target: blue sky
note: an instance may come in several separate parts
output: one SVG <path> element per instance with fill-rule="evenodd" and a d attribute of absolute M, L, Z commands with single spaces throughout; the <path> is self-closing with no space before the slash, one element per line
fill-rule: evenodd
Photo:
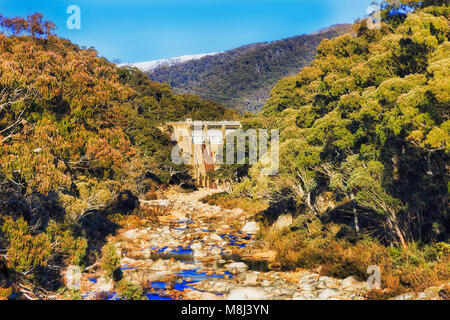
<path fill-rule="evenodd" d="M 256 42 L 277 40 L 288 37 L 312 32 L 336 23 L 351 23 L 356 19 L 365 15 L 372 0 L 129 0 L 125 1 L 115 0 L 0 0 L 0 13 L 6 16 L 25 16 L 39 11 L 48 19 L 54 21 L 58 27 L 56 33 L 80 45 L 97 48 L 100 55 L 112 60 L 119 59 L 123 62 L 135 62 L 173 57 L 188 54 L 215 52 L 235 48 L 242 45 Z M 65 11 L 69 5 L 78 5 L 81 10 L 81 30 L 69 30 L 65 24 L 69 16 Z"/>

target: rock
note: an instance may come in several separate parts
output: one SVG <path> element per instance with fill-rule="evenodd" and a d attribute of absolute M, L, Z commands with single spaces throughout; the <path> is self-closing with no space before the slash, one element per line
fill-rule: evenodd
<path fill-rule="evenodd" d="M 287 299 L 288 296 L 292 296 L 293 292 L 292 290 L 285 288 L 273 286 L 273 283 L 272 286 L 266 287 L 264 288 L 267 293 L 271 296 L 277 297 L 277 299 Z"/>
<path fill-rule="evenodd" d="M 415 296 L 414 293 L 407 293 L 400 295 L 393 298 L 391 299 L 394 300 L 413 300 Z"/>
<path fill-rule="evenodd" d="M 65 283 L 67 288 L 71 290 L 80 290 L 81 286 L 81 277 L 82 277 L 81 273 L 81 269 L 79 266 L 71 265 L 66 270 L 64 278 Z"/>
<path fill-rule="evenodd" d="M 192 244 L 191 244 L 190 248 L 193 250 L 203 249 L 201 248 L 203 247 L 202 244 L 200 242 L 196 242 Z"/>
<path fill-rule="evenodd" d="M 295 297 L 294 297 L 290 300 L 308 300 L 308 299 L 302 296 L 297 296 Z"/>
<path fill-rule="evenodd" d="M 235 208 L 231 210 L 232 213 L 236 215 L 240 215 L 244 213 L 244 211 L 240 208 Z"/>
<path fill-rule="evenodd" d="M 222 251 L 222 249 L 218 247 L 213 247 L 211 250 L 211 254 L 216 255 L 220 255 L 220 254 Z"/>
<path fill-rule="evenodd" d="M 142 251 L 138 250 L 136 251 L 129 251 L 125 256 L 131 260 L 144 260 L 150 258 L 151 254 L 147 257 L 147 255 Z"/>
<path fill-rule="evenodd" d="M 114 285 L 114 283 L 112 279 L 108 280 L 102 277 L 97 279 L 97 283 L 93 286 L 93 291 L 104 292 L 108 292 L 113 291 Z"/>
<path fill-rule="evenodd" d="M 270 263 L 275 261 L 276 260 L 277 252 L 274 250 L 252 250 L 248 253 L 246 253 L 241 256 L 246 260 L 255 261 L 266 261 Z"/>
<path fill-rule="evenodd" d="M 316 296 L 311 292 L 303 292 L 301 293 L 295 293 L 293 296 L 292 300 L 317 300 Z"/>
<path fill-rule="evenodd" d="M 312 292 L 315 288 L 309 284 L 302 284 L 299 286 L 299 290 L 303 291 Z"/>
<path fill-rule="evenodd" d="M 122 237 L 131 240 L 136 240 L 139 236 L 139 230 L 137 229 L 132 229 L 127 231 L 122 234 Z"/>
<path fill-rule="evenodd" d="M 197 250 L 192 250 L 194 251 L 193 253 L 193 257 L 196 258 L 201 258 L 206 257 L 206 252 L 202 250 L 196 249 Z"/>
<path fill-rule="evenodd" d="M 319 282 L 316 287 L 319 289 L 334 288 L 338 288 L 337 281 L 329 277 L 323 276 L 318 279 Z"/>
<path fill-rule="evenodd" d="M 262 287 L 266 287 L 271 285 L 271 281 L 270 281 L 266 279 L 265 279 L 263 280 L 262 280 L 260 284 Z"/>
<path fill-rule="evenodd" d="M 208 236 L 209 240 L 214 241 L 223 241 L 223 240 L 220 236 L 215 233 L 212 233 Z"/>
<path fill-rule="evenodd" d="M 225 300 L 225 298 L 221 295 L 219 295 L 207 292 L 204 292 L 200 295 L 199 300 Z"/>
<path fill-rule="evenodd" d="M 257 285 L 258 275 L 256 272 L 250 271 L 245 273 L 245 277 L 244 284 L 247 285 Z"/>
<path fill-rule="evenodd" d="M 172 211 L 171 214 L 173 216 L 176 218 L 181 220 L 182 219 L 186 219 L 186 216 L 183 212 L 179 211 Z"/>
<path fill-rule="evenodd" d="M 235 262 L 225 265 L 225 268 L 229 271 L 234 274 L 236 274 L 244 272 L 248 269 L 248 267 L 245 263 L 241 262 Z"/>
<path fill-rule="evenodd" d="M 122 266 L 129 265 L 133 265 L 139 262 L 137 260 L 126 257 L 121 260 L 121 264 Z"/>
<path fill-rule="evenodd" d="M 151 272 L 143 270 L 136 270 L 138 271 L 128 273 L 124 275 L 125 279 L 131 282 L 139 285 L 145 288 L 149 286 L 153 282 L 174 282 L 178 276 L 173 273 L 168 271 L 157 271 Z"/>
<path fill-rule="evenodd" d="M 232 289 L 228 296 L 228 300 L 264 300 L 268 298 L 266 294 L 264 289 L 259 287 L 242 287 L 240 288 Z"/>
<path fill-rule="evenodd" d="M 231 249 L 226 247 L 226 248 L 223 249 L 223 253 L 226 255 L 231 255 L 233 253 Z"/>
<path fill-rule="evenodd" d="M 358 290 L 367 290 L 368 288 L 368 286 L 366 282 L 362 282 L 357 280 L 357 279 L 352 276 L 350 276 L 341 281 L 340 286 L 339 284 L 339 289 L 344 290 L 342 289 L 353 290 L 351 289 Z"/>
<path fill-rule="evenodd" d="M 260 228 L 257 222 L 253 221 L 249 221 L 251 222 L 247 222 L 241 230 L 243 233 L 252 234 L 256 234 L 260 229 Z"/>
<path fill-rule="evenodd" d="M 150 270 L 155 271 L 165 271 L 169 269 L 169 261 L 160 259 L 161 260 L 159 260 L 155 262 L 151 265 Z"/>
<path fill-rule="evenodd" d="M 284 215 L 280 215 L 271 228 L 274 231 L 279 231 L 285 228 L 290 226 L 293 222 L 293 219 L 291 215 L 290 214 L 286 214 Z"/>
<path fill-rule="evenodd" d="M 417 297 L 418 300 L 421 300 L 426 299 L 426 294 L 424 292 L 420 292 Z"/>
<path fill-rule="evenodd" d="M 142 251 L 145 259 L 150 259 L 152 255 L 152 250 L 150 248 L 146 248 Z"/>
<path fill-rule="evenodd" d="M 318 267 L 313 269 L 314 272 L 318 274 L 320 274 L 323 267 L 321 264 L 319 267 L 318 265 Z"/>
<path fill-rule="evenodd" d="M 213 284 L 212 288 L 214 292 L 224 293 L 225 292 L 229 291 L 230 287 L 230 284 L 228 282 L 222 281 L 218 281 L 214 283 Z"/>
<path fill-rule="evenodd" d="M 424 290 L 425 296 L 426 294 L 427 300 L 429 300 L 439 298 L 439 294 L 441 290 L 441 287 L 440 287 L 432 286 L 434 287 L 430 287 Z"/>
<path fill-rule="evenodd" d="M 319 293 L 318 298 L 324 300 L 329 299 L 335 297 L 339 295 L 339 291 L 335 289 L 324 289 Z"/>

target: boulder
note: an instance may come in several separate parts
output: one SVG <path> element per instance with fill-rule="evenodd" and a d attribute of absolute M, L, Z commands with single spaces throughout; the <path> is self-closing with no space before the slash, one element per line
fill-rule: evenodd
<path fill-rule="evenodd" d="M 238 288 L 231 290 L 228 296 L 228 300 L 264 300 L 268 298 L 266 294 L 264 289 L 260 287 L 240 287 L 242 288 Z"/>
<path fill-rule="evenodd" d="M 166 260 L 159 259 L 159 260 L 153 263 L 149 269 L 152 271 L 167 271 L 170 267 L 170 261 Z"/>
<path fill-rule="evenodd" d="M 213 247 L 211 250 L 211 254 L 214 255 L 220 255 L 220 254 L 222 251 L 222 249 L 218 247 Z"/>
<path fill-rule="evenodd" d="M 102 292 L 108 292 L 113 291 L 114 286 L 114 282 L 112 279 L 108 280 L 102 277 L 97 279 L 97 283 L 93 286 L 93 291 Z"/>
<path fill-rule="evenodd" d="M 260 229 L 260 228 L 257 222 L 253 221 L 249 221 L 251 222 L 247 222 L 241 230 L 243 233 L 252 234 L 256 234 Z"/>
<path fill-rule="evenodd" d="M 329 289 L 329 288 L 321 291 L 318 296 L 319 299 L 326 300 L 335 297 L 339 295 L 339 291 L 335 289 Z"/>
<path fill-rule="evenodd" d="M 316 287 L 319 289 L 334 288 L 338 288 L 337 282 L 336 280 L 329 277 L 323 276 L 322 276 L 318 279 L 318 283 Z"/>
<path fill-rule="evenodd" d="M 355 278 L 352 276 L 350 276 L 341 281 L 340 286 L 339 284 L 339 289 L 344 290 L 342 289 L 349 290 L 363 290 L 368 289 L 368 286 L 366 282 L 359 281 Z"/>
<path fill-rule="evenodd" d="M 219 235 L 215 233 L 212 233 L 208 236 L 209 240 L 214 241 L 223 241 L 223 240 Z"/>
<path fill-rule="evenodd" d="M 127 231 L 122 234 L 122 237 L 129 240 L 136 240 L 140 235 L 139 229 L 132 229 Z"/>
<path fill-rule="evenodd" d="M 150 259 L 152 255 L 152 250 L 150 248 L 146 248 L 142 250 L 142 252 L 144 256 L 145 259 Z"/>
<path fill-rule="evenodd" d="M 193 250 L 197 250 L 202 249 L 203 245 L 199 242 L 196 242 L 192 244 L 191 243 L 190 248 Z"/>
<path fill-rule="evenodd" d="M 194 251 L 193 249 L 193 257 L 196 258 L 201 258 L 206 257 L 206 252 L 203 250 L 199 249 L 195 249 Z"/>
<path fill-rule="evenodd" d="M 151 254 L 151 252 L 149 256 L 146 256 L 144 252 L 140 250 L 134 250 L 136 251 L 131 251 L 127 252 L 126 257 L 132 260 L 144 260 L 150 258 Z"/>
<path fill-rule="evenodd" d="M 177 276 L 173 273 L 169 271 L 159 271 L 149 272 L 145 270 L 137 270 L 134 272 L 130 272 L 125 274 L 124 278 L 131 282 L 139 285 L 143 287 L 147 287 L 151 285 L 152 282 L 174 282 Z"/>
<path fill-rule="evenodd" d="M 246 285 L 250 285 L 252 286 L 257 285 L 258 278 L 258 274 L 256 272 L 250 271 L 245 273 L 245 277 L 244 284 Z"/>
<path fill-rule="evenodd" d="M 302 296 L 296 296 L 291 299 L 292 300 L 308 300 L 308 299 Z"/>
<path fill-rule="evenodd" d="M 200 295 L 199 300 L 224 300 L 225 298 L 221 295 L 219 295 L 207 292 L 204 292 Z"/>
<path fill-rule="evenodd" d="M 234 274 L 236 274 L 244 272 L 248 269 L 248 267 L 245 263 L 241 262 L 235 262 L 225 265 L 225 268 L 230 272 Z"/>
<path fill-rule="evenodd" d="M 240 208 L 235 208 L 231 210 L 233 214 L 238 215 L 240 215 L 244 213 L 244 212 L 245 211 Z"/>
<path fill-rule="evenodd" d="M 286 215 L 280 215 L 273 225 L 272 226 L 272 231 L 279 231 L 285 228 L 290 226 L 293 222 L 293 220 L 292 215 L 288 214 L 284 214 Z"/>

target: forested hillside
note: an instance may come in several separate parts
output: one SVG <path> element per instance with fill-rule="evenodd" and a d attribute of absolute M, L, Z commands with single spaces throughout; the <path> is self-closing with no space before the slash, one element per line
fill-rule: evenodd
<path fill-rule="evenodd" d="M 60 269 L 69 264 L 86 265 L 90 257 L 96 256 L 107 235 L 119 227 L 109 216 L 126 215 L 138 207 L 137 198 L 154 199 L 156 190 L 171 183 L 182 184 L 184 180 L 190 183 L 188 168 L 173 165 L 170 161 L 172 143 L 169 137 L 156 128 L 168 120 L 180 120 L 188 117 L 199 120 L 233 118 L 236 114 L 213 102 L 204 100 L 192 95 L 175 95 L 169 86 L 150 81 L 146 75 L 135 69 L 118 68 L 91 49 L 81 49 L 69 41 L 52 34 L 55 24 L 44 20 L 40 13 L 24 18 L 8 18 L 0 16 L 0 281 L 2 289 L 12 279 L 27 291 L 35 287 L 53 290 L 61 285 Z"/>
<path fill-rule="evenodd" d="M 273 242 L 282 263 L 287 267 L 314 267 L 322 264 L 324 274 L 343 277 L 358 273 L 363 277 L 368 265 L 380 265 L 383 271 L 383 287 L 391 293 L 424 286 L 440 279 L 448 279 L 450 267 L 449 251 L 450 219 L 448 211 L 450 122 L 449 118 L 450 98 L 450 35 L 449 20 L 450 8 L 441 1 L 389 1 L 384 3 L 383 20 L 380 29 L 369 29 L 365 20 L 356 22 L 353 27 L 354 33 L 320 42 L 315 60 L 297 75 L 282 79 L 273 89 L 261 115 L 244 120 L 246 127 L 281 128 L 280 171 L 277 176 L 269 177 L 260 175 L 260 164 L 253 166 L 235 189 L 232 198 L 257 199 L 268 203 L 268 209 L 261 213 L 261 220 L 271 223 L 282 213 L 294 214 L 295 221 L 283 237 L 266 235 Z"/>
<path fill-rule="evenodd" d="M 283 77 L 296 74 L 311 62 L 315 55 L 317 46 L 325 37 L 330 39 L 350 31 L 350 25 L 336 25 L 315 34 L 298 36 L 268 43 L 257 43 L 203 58 L 168 67 L 164 66 L 156 69 L 149 73 L 150 78 L 155 81 L 168 83 L 178 92 L 191 92 L 198 95 L 221 103 L 228 107 L 242 112 L 260 110 L 266 101 L 273 86 Z"/>
<path fill-rule="evenodd" d="M 449 8 L 445 0 L 388 0 L 383 3 L 381 28 L 368 28 L 367 20 L 357 21 L 352 27 L 342 26 L 316 34 L 250 46 L 167 69 L 165 75 L 173 78 L 163 79 L 163 68 L 157 71 L 165 84 L 150 80 L 143 72 L 133 68 L 118 68 L 92 49 L 84 49 L 53 34 L 55 25 L 38 13 L 25 18 L 7 18 L 0 15 L 0 299 L 8 298 L 21 291 L 27 299 L 81 297 L 80 292 L 64 289 L 63 274 L 69 265 L 80 266 L 83 272 L 96 269 L 100 279 L 111 281 L 110 290 L 101 290 L 99 297 L 116 289 L 124 299 L 142 298 L 142 288 L 121 277 L 121 267 L 141 259 L 155 268 L 136 271 L 167 273 L 160 265 L 167 263 L 142 256 L 149 247 L 156 253 L 164 252 L 173 240 L 175 250 L 183 249 L 195 240 L 198 249 L 208 245 L 212 251 L 201 251 L 206 266 L 223 252 L 217 245 L 224 241 L 216 229 L 234 230 L 226 243 L 241 253 L 257 249 L 258 254 L 270 253 L 269 275 L 275 270 L 313 269 L 322 276 L 341 278 L 354 277 L 366 282 L 368 266 L 380 267 L 381 289 L 368 292 L 367 298 L 386 298 L 447 283 L 450 278 L 449 154 L 450 126 L 450 43 Z M 169 135 L 158 129 L 165 121 L 186 119 L 202 120 L 240 119 L 244 129 L 255 128 L 280 129 L 279 173 L 273 176 L 261 175 L 263 163 L 225 166 L 209 174 L 233 181 L 232 191 L 205 197 L 203 201 L 234 210 L 224 211 L 216 206 L 189 206 L 187 189 L 193 188 L 189 168 L 171 163 L 172 142 Z M 178 203 L 176 209 L 186 216 L 186 229 L 175 228 L 171 218 L 164 230 L 157 218 L 139 209 L 139 199 L 156 200 L 170 184 L 181 187 L 172 196 Z M 129 238 L 132 247 L 120 247 L 113 242 L 106 244 L 106 238 L 125 225 L 134 236 Z M 261 113 L 241 116 L 214 101 L 223 96 L 223 103 L 242 110 L 254 110 L 264 103 Z M 241 287 L 249 278 L 227 273 L 227 281 Z M 210 101 L 191 94 L 175 94 L 170 85 L 199 93 Z M 199 212 L 211 226 L 211 230 L 203 230 L 204 223 L 188 221 Z M 166 290 L 189 282 L 179 283 L 179 260 L 176 273 Z M 447 300 L 450 290 L 448 285 L 435 293 Z M 149 236 L 146 224 L 154 222 L 154 236 Z M 143 285 L 153 290 L 153 280 L 142 279 Z M 247 224 L 255 226 L 251 237 L 244 231 Z M 248 247 L 236 242 L 237 237 L 250 241 Z M 231 220 L 213 220 L 210 212 Z M 276 291 L 280 282 L 280 277 L 269 285 Z M 155 237 L 162 246 L 154 249 L 152 241 Z M 280 228 L 273 227 L 280 217 L 284 218 Z"/>

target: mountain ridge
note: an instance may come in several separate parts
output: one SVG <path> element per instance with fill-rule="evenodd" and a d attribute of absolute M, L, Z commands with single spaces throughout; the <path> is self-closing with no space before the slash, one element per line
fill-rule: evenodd
<path fill-rule="evenodd" d="M 351 24 L 342 24 L 328 27 L 315 33 L 296 36 L 274 41 L 262 42 L 245 45 L 237 48 L 170 66 L 160 66 L 147 73 L 152 81 L 169 83 L 177 93 L 192 93 L 221 103 L 227 107 L 243 112 L 260 110 L 269 97 L 270 91 L 277 82 L 287 76 L 295 75 L 312 61 L 316 53 L 316 49 L 322 40 L 333 38 L 351 31 Z"/>
<path fill-rule="evenodd" d="M 221 52 L 214 52 L 212 53 L 205 53 L 190 55 L 186 55 L 164 59 L 151 60 L 133 63 L 121 63 L 116 65 L 119 67 L 123 67 L 128 66 L 135 67 L 139 69 L 144 72 L 149 72 L 161 66 L 169 66 L 189 61 L 194 60 L 200 59 L 206 56 L 213 55 L 220 53 Z"/>

